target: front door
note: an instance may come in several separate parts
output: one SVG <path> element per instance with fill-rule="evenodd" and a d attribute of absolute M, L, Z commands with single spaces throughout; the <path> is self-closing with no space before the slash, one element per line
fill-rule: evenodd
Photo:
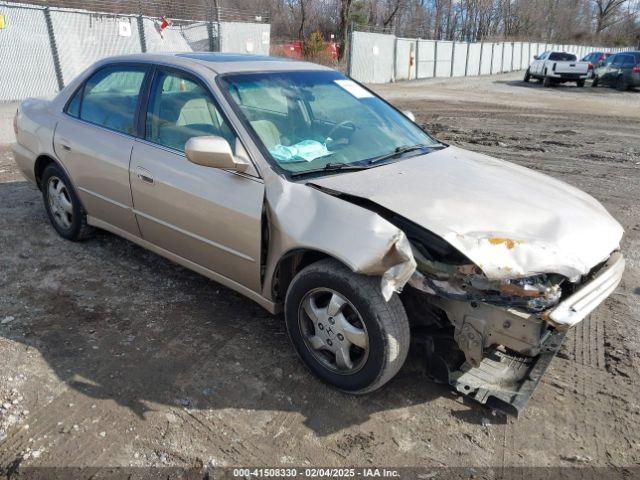
<path fill-rule="evenodd" d="M 72 98 L 67 107 L 65 118 L 57 124 L 54 137 L 54 149 L 73 179 L 75 188 L 88 214 L 136 236 L 140 234 L 133 212 L 129 176 L 129 163 L 134 141 L 137 107 L 147 68 L 133 65 L 115 65 L 101 69 L 91 76 Z"/>
<path fill-rule="evenodd" d="M 166 250 L 255 291 L 260 290 L 260 266 L 261 226 L 264 185 L 261 179 L 239 173 L 193 164 L 185 156 L 184 147 L 187 140 L 193 136 L 216 135 L 225 138 L 234 150 L 237 139 L 210 93 L 200 82 L 185 72 L 162 68 L 157 70 L 152 83 L 146 115 L 145 137 L 134 144 L 131 160 L 131 189 L 136 216 L 143 238 Z"/>

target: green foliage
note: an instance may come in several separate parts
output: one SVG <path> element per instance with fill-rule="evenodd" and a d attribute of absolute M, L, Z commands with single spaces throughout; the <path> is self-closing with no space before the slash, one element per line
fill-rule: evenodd
<path fill-rule="evenodd" d="M 322 35 L 319 30 L 312 33 L 305 39 L 303 47 L 305 56 L 312 58 L 316 57 L 326 50 L 326 44 Z"/>
<path fill-rule="evenodd" d="M 353 2 L 350 13 L 350 20 L 354 26 L 358 27 L 362 27 L 368 25 L 369 21 L 366 4 L 364 0 L 357 0 Z"/>

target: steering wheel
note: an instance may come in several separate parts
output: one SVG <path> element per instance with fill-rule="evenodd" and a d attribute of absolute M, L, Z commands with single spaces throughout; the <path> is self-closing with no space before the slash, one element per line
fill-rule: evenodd
<path fill-rule="evenodd" d="M 327 135 L 325 140 L 325 144 L 331 143 L 335 142 L 334 135 L 341 130 L 345 130 L 347 132 L 344 136 L 340 136 L 336 138 L 343 138 L 349 140 L 355 131 L 356 127 L 354 123 L 350 121 L 342 121 L 334 126 Z"/>

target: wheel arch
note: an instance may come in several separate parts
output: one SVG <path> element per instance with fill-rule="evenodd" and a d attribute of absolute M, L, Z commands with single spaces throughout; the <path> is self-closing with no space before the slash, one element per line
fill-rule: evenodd
<path fill-rule="evenodd" d="M 51 164 L 55 164 L 59 166 L 64 170 L 60 163 L 51 156 L 46 154 L 42 154 L 36 158 L 34 166 L 34 175 L 38 188 L 42 189 L 41 181 L 43 173 L 47 166 Z"/>
<path fill-rule="evenodd" d="M 274 270 L 272 281 L 272 298 L 277 302 L 283 302 L 288 288 L 294 278 L 301 270 L 315 262 L 326 259 L 332 259 L 344 265 L 352 271 L 355 270 L 346 263 L 338 258 L 320 250 L 309 248 L 297 248 L 288 251 L 283 254 L 278 261 Z"/>

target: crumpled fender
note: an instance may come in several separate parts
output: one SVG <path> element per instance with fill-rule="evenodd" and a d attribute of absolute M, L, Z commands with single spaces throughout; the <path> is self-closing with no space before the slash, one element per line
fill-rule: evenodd
<path fill-rule="evenodd" d="M 270 226 L 268 251 L 263 296 L 271 297 L 273 275 L 280 258 L 289 251 L 300 249 L 309 249 L 324 253 L 342 262 L 355 272 L 367 275 L 381 276 L 381 290 L 385 299 L 389 300 L 394 292 L 400 291 L 415 271 L 416 265 L 408 240 L 401 230 L 375 213 L 305 185 L 280 180 L 267 183 L 265 191 L 265 207 Z"/>

